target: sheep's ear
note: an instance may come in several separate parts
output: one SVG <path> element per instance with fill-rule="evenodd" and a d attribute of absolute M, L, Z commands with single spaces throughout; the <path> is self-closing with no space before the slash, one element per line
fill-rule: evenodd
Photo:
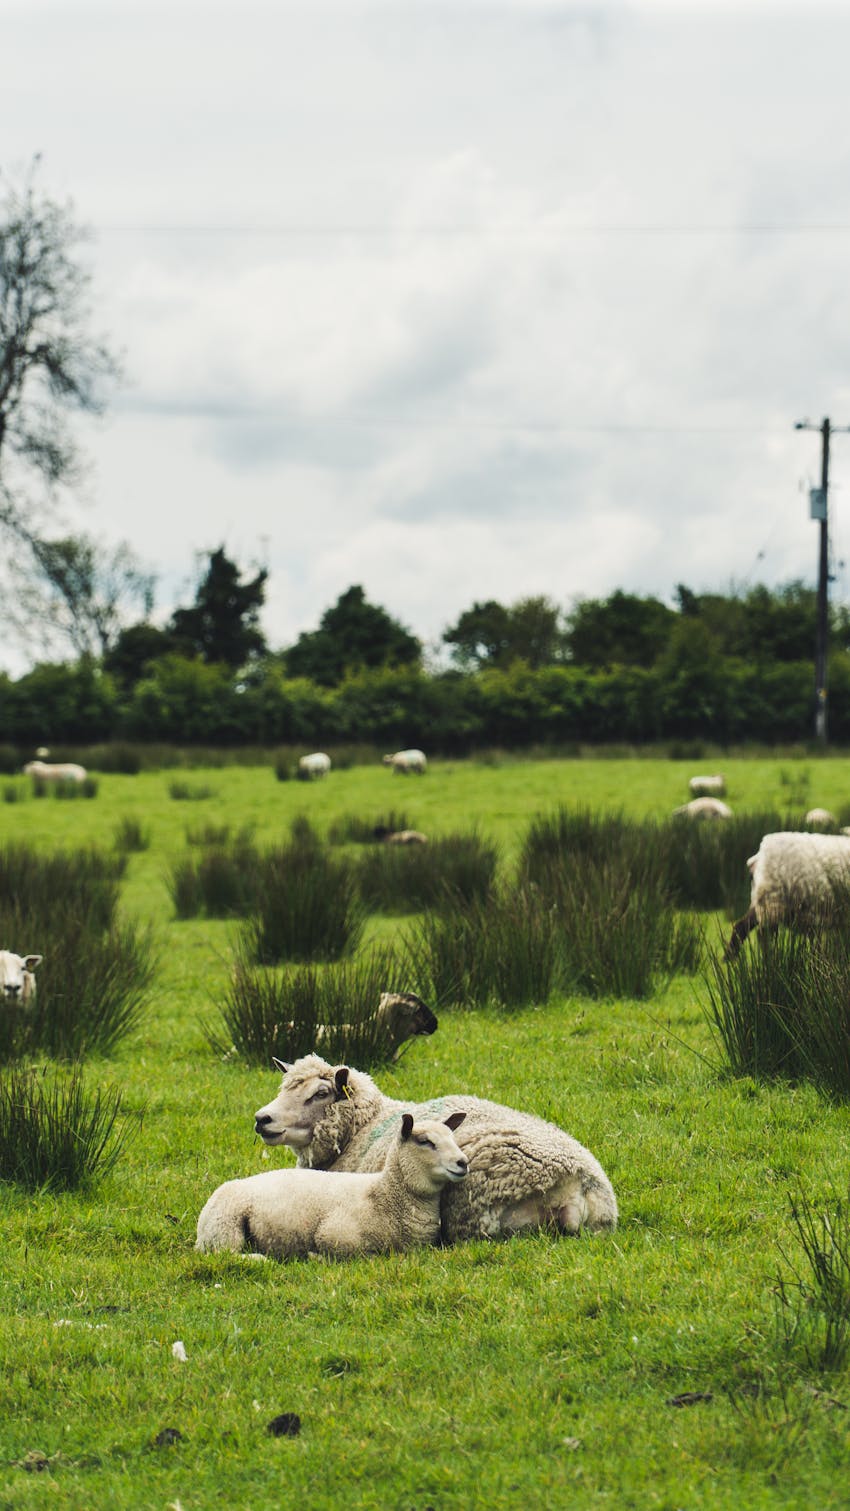
<path fill-rule="evenodd" d="M 336 1099 L 339 1100 L 349 1095 L 348 1089 L 349 1069 L 347 1066 L 341 1066 L 336 1069 L 334 1073 L 334 1080 L 336 1091 Z"/>
<path fill-rule="evenodd" d="M 33 972 L 43 959 L 43 955 L 37 954 L 31 954 L 24 957 L 24 964 L 26 969 Z"/>
<path fill-rule="evenodd" d="M 290 1068 L 286 1063 L 276 1057 L 272 1056 L 272 1064 L 283 1074 L 286 1074 Z"/>
<path fill-rule="evenodd" d="M 401 1123 L 401 1141 L 405 1141 L 409 1140 L 412 1132 L 414 1121 L 413 1116 L 409 1113 L 403 1113 Z"/>
<path fill-rule="evenodd" d="M 460 1111 L 452 1114 L 444 1120 L 444 1125 L 453 1131 L 466 1119 L 466 1112 Z"/>

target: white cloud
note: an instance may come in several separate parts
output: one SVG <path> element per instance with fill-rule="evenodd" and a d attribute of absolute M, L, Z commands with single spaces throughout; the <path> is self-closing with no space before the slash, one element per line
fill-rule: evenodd
<path fill-rule="evenodd" d="M 84 428 L 96 466 L 95 500 L 81 523 L 130 542 L 160 574 L 163 612 L 184 590 L 196 551 L 222 543 L 245 564 L 262 557 L 271 569 L 266 629 L 272 644 L 288 643 L 353 581 L 429 640 L 476 598 L 607 593 L 618 587 L 669 594 L 677 581 L 718 588 L 754 572 L 770 581 L 813 576 L 817 545 L 798 482 L 818 469 L 817 436 L 793 434 L 798 417 L 850 419 L 845 258 L 850 227 L 850 181 L 843 170 L 850 112 L 845 80 L 850 14 L 830 6 L 579 5 L 543 0 L 246 3 L 243 7 L 0 0 L 7 57 L 5 167 L 43 150 L 45 183 L 94 225 L 95 322 L 123 349 L 131 384 L 118 396 L 108 425 Z M 832 468 L 838 538 L 850 450 L 837 437 Z"/>

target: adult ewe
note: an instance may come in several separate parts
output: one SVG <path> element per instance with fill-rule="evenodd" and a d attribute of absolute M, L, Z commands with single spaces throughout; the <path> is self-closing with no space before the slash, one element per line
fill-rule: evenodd
<path fill-rule="evenodd" d="M 407 774 L 424 774 L 427 768 L 427 760 L 423 752 L 417 749 L 410 749 L 383 756 L 383 764 L 390 766 L 394 773 Z"/>
<path fill-rule="evenodd" d="M 200 1250 L 226 1249 L 238 1252 L 247 1249 L 281 1258 L 318 1252 L 337 1256 L 405 1250 L 415 1244 L 435 1244 L 440 1235 L 440 1196 L 446 1184 L 464 1180 L 469 1165 L 451 1133 L 465 1120 L 462 1111 L 444 1119 L 415 1121 L 412 1113 L 404 1112 L 388 1152 L 385 1165 L 379 1173 L 332 1174 L 316 1170 L 279 1170 L 225 1183 L 214 1192 L 199 1215 L 196 1248 Z"/>
<path fill-rule="evenodd" d="M 399 1060 L 403 1045 L 416 1036 L 433 1034 L 438 1026 L 438 1018 L 417 994 L 383 992 L 373 1016 L 361 1023 L 316 1024 L 314 1040 L 317 1045 L 324 1046 L 341 1035 L 360 1033 L 367 1026 L 373 1024 L 380 1029 L 393 1051 L 392 1062 Z M 290 1032 L 294 1030 L 295 1022 L 286 1025 Z M 283 1064 L 275 1059 L 277 1065 Z"/>
<path fill-rule="evenodd" d="M 0 950 L 0 997 L 9 1002 L 32 1003 L 36 994 L 36 980 L 34 972 L 43 959 L 41 954 L 30 954 L 24 957 L 7 950 Z"/>
<path fill-rule="evenodd" d="M 698 775 L 691 778 L 688 785 L 692 797 L 708 796 L 721 798 L 725 796 L 726 790 L 725 777 L 721 774 L 712 774 L 710 775 Z"/>
<path fill-rule="evenodd" d="M 323 752 L 316 752 L 302 756 L 298 763 L 298 775 L 300 780 L 310 780 L 326 776 L 331 771 L 331 758 Z"/>
<path fill-rule="evenodd" d="M 673 809 L 673 816 L 699 820 L 713 820 L 731 818 L 732 810 L 718 798 L 705 796 L 692 799 L 688 803 Z"/>
<path fill-rule="evenodd" d="M 789 831 L 769 834 L 762 838 L 757 852 L 746 861 L 751 877 L 750 906 L 746 914 L 735 923 L 726 950 L 726 959 L 733 960 L 749 934 L 757 927 L 774 927 L 783 922 L 805 927 L 829 917 L 837 902 L 850 899 L 850 837 Z"/>
<path fill-rule="evenodd" d="M 24 765 L 23 772 L 37 780 L 58 783 L 73 783 L 82 784 L 87 778 L 87 770 L 81 765 L 74 763 L 49 763 L 39 760 L 34 760 Z"/>
<path fill-rule="evenodd" d="M 618 1217 L 615 1195 L 605 1172 L 589 1151 L 559 1128 L 535 1116 L 469 1095 L 448 1095 L 411 1108 L 416 1118 L 439 1118 L 458 1111 L 467 1115 L 458 1141 L 472 1168 L 464 1186 L 447 1190 L 443 1201 L 442 1234 L 448 1242 L 475 1237 L 497 1238 L 524 1229 L 554 1227 L 566 1233 L 614 1228 Z M 407 1104 L 384 1096 L 370 1076 L 344 1065 L 334 1067 L 316 1055 L 307 1055 L 289 1066 L 278 1064 L 284 1073 L 278 1096 L 255 1114 L 255 1129 L 268 1145 L 285 1144 L 297 1154 L 300 1167 L 323 1170 L 371 1172 L 383 1168 Z"/>

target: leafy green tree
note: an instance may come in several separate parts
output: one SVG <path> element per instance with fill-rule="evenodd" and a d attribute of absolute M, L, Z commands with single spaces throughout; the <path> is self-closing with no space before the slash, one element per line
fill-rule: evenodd
<path fill-rule="evenodd" d="M 168 627 L 175 648 L 180 654 L 199 657 L 207 663 L 221 663 L 232 668 L 237 668 L 266 652 L 266 642 L 258 621 L 265 598 L 265 589 L 268 573 L 264 568 L 252 579 L 242 582 L 238 567 L 226 556 L 223 546 L 209 553 L 207 567 L 198 584 L 194 605 L 175 610 Z"/>
<path fill-rule="evenodd" d="M 285 654 L 286 673 L 292 677 L 305 677 L 328 687 L 338 684 L 348 672 L 362 668 L 419 665 L 422 649 L 420 641 L 379 606 L 369 603 L 361 586 L 353 584 L 322 616 L 318 630 L 304 633 Z"/>
<path fill-rule="evenodd" d="M 112 675 L 119 686 L 126 691 L 132 688 L 146 674 L 152 663 L 174 650 L 174 641 L 169 632 L 146 622 L 139 622 L 122 629 L 103 659 L 103 668 Z"/>
<path fill-rule="evenodd" d="M 653 597 L 644 597 L 616 590 L 608 599 L 579 600 L 568 615 L 566 637 L 570 657 L 575 664 L 598 668 L 620 665 L 651 666 L 665 649 L 676 620 L 675 612 Z"/>
<path fill-rule="evenodd" d="M 494 600 L 475 603 L 461 614 L 456 623 L 443 633 L 443 642 L 452 647 L 452 660 L 465 671 L 490 667 L 506 667 L 518 659 L 535 668 L 562 660 L 564 643 L 558 607 L 544 596 L 533 596 L 522 599 L 507 607 Z"/>

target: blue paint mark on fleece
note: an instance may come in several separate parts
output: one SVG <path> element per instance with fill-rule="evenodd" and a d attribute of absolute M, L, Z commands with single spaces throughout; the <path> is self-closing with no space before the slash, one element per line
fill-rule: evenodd
<path fill-rule="evenodd" d="M 440 1097 L 421 1104 L 415 1104 L 417 1119 L 439 1118 L 444 1110 L 448 1097 Z M 366 1148 L 370 1147 L 379 1140 L 395 1125 L 400 1124 L 403 1109 L 392 1114 L 372 1129 L 367 1140 Z"/>

